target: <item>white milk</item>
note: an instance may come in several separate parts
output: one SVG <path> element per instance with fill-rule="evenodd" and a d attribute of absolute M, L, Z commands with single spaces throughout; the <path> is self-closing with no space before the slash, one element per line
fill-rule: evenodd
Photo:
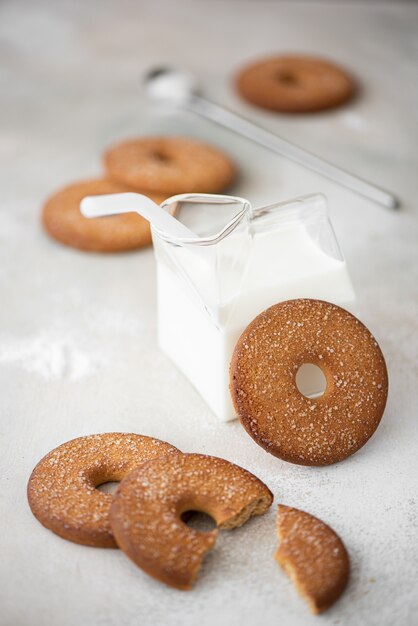
<path fill-rule="evenodd" d="M 176 248 L 175 253 L 201 297 L 195 295 L 183 276 L 157 256 L 159 346 L 189 379 L 216 415 L 223 421 L 235 418 L 229 391 L 229 364 L 235 344 L 243 330 L 256 315 L 271 305 L 284 300 L 302 297 L 322 299 L 338 304 L 343 304 L 354 300 L 354 294 L 344 260 L 328 255 L 311 238 L 303 222 L 296 220 L 259 233 L 251 239 L 242 252 L 248 259 L 243 272 L 239 271 L 232 261 L 228 267 L 228 256 L 224 257 L 223 266 L 214 269 L 209 257 L 195 255 L 189 248 Z M 214 270 L 221 273 L 224 287 L 223 292 L 231 296 L 223 300 L 216 289 L 216 281 L 212 280 Z M 236 247 L 241 240 L 231 235 L 228 243 L 232 259 L 236 258 Z M 312 394 L 316 384 L 313 380 Z"/>

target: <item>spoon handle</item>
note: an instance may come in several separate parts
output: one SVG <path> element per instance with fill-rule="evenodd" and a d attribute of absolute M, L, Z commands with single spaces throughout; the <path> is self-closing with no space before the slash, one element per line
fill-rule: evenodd
<path fill-rule="evenodd" d="M 222 126 L 230 129 L 283 156 L 296 162 L 373 201 L 390 209 L 397 209 L 400 204 L 398 198 L 392 194 L 336 166 L 251 122 L 227 109 L 216 104 L 199 95 L 193 95 L 185 104 L 186 108 Z"/>

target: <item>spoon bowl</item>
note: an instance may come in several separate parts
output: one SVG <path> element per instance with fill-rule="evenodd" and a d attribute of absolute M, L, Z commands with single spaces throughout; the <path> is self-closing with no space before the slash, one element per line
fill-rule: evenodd
<path fill-rule="evenodd" d="M 143 77 L 143 85 L 148 96 L 153 100 L 177 104 L 183 104 L 191 100 L 197 93 L 195 81 L 192 75 L 186 72 L 172 68 L 160 66 L 152 69 Z"/>

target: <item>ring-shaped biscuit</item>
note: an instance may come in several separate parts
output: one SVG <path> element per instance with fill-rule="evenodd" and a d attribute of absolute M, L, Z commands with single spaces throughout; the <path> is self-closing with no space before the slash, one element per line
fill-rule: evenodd
<path fill-rule="evenodd" d="M 356 91 L 356 84 L 352 77 L 343 69 L 337 65 L 321 58 L 299 55 L 281 55 L 260 60 L 242 69 L 236 79 L 237 90 L 248 101 L 255 105 L 265 109 L 291 113 L 304 113 L 324 110 L 339 106 L 352 98 Z"/>
<path fill-rule="evenodd" d="M 119 546 L 136 565 L 158 580 L 176 588 L 186 590 L 192 587 L 204 556 L 214 545 L 217 533 L 216 529 L 210 532 L 200 532 L 187 526 L 181 516 L 188 511 L 201 511 L 213 517 L 219 529 L 228 529 L 243 525 L 252 515 L 261 515 L 270 507 L 273 497 L 268 488 L 256 477 L 246 470 L 224 459 L 198 454 L 174 453 L 141 465 L 122 481 L 113 499 L 110 515 L 113 533 Z"/>
<path fill-rule="evenodd" d="M 96 252 L 120 252 L 145 247 L 151 244 L 151 235 L 149 222 L 136 213 L 128 213 L 91 219 L 83 216 L 80 211 L 80 201 L 87 196 L 91 196 L 130 192 L 132 188 L 105 178 L 76 182 L 59 190 L 49 197 L 45 203 L 42 212 L 42 221 L 45 231 L 55 240 L 65 245 L 82 250 Z M 163 194 L 153 193 L 150 197 L 159 204 L 166 198 Z M 145 195 L 151 195 L 145 191 Z"/>
<path fill-rule="evenodd" d="M 109 519 L 109 510 L 113 495 L 102 492 L 95 487 L 107 482 L 120 481 L 131 471 L 143 462 L 177 450 L 174 446 L 154 438 L 130 433 L 103 433 L 77 438 L 63 444 L 48 453 L 35 467 L 28 482 L 28 501 L 33 514 L 44 526 L 63 538 L 81 544 L 97 547 L 117 548 L 111 531 Z"/>
<path fill-rule="evenodd" d="M 244 331 L 236 344 L 230 365 L 230 389 L 236 412 L 246 430 L 257 443 L 270 453 L 284 460 L 303 465 L 326 465 L 341 461 L 361 448 L 376 430 L 385 408 L 388 390 L 388 379 L 385 361 L 378 344 L 368 329 L 348 311 L 327 302 L 309 299 L 297 299 L 276 304 L 257 316 Z M 296 386 L 296 375 L 302 364 L 313 364 L 320 367 L 326 378 L 326 389 L 322 396 L 314 398 L 305 397 Z"/>
<path fill-rule="evenodd" d="M 104 165 L 109 176 L 120 183 L 144 190 L 169 196 L 180 193 L 215 193 L 223 190 L 231 184 L 235 176 L 235 167 L 230 158 L 221 151 L 207 144 L 184 137 L 144 137 L 136 139 L 127 140 L 109 148 L 104 156 Z"/>

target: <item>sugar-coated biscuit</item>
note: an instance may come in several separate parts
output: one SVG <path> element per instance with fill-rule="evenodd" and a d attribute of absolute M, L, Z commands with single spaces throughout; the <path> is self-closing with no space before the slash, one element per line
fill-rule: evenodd
<path fill-rule="evenodd" d="M 274 305 L 256 317 L 243 332 L 235 347 L 230 366 L 230 389 L 236 412 L 246 430 L 257 443 L 270 453 L 286 461 L 304 465 L 328 465 L 344 459 L 359 450 L 374 433 L 384 412 L 388 391 L 388 379 L 385 361 L 377 342 L 368 329 L 355 317 L 347 311 L 331 303 L 310 299 L 288 300 Z M 322 396 L 315 398 L 305 397 L 296 386 L 296 375 L 300 367 L 307 363 L 319 366 L 326 378 L 326 389 Z"/>
<path fill-rule="evenodd" d="M 335 64 L 321 58 L 298 55 L 282 55 L 260 60 L 242 69 L 236 77 L 236 87 L 241 96 L 253 104 L 266 109 L 292 113 L 301 113 L 318 111 L 336 107 L 350 100 L 356 92 L 356 84 L 351 76 L 344 70 Z"/>
<path fill-rule="evenodd" d="M 110 528 L 109 510 L 112 499 L 112 494 L 99 491 L 96 487 L 106 482 L 120 481 L 131 471 L 143 462 L 177 450 L 174 446 L 154 438 L 130 433 L 105 433 L 76 438 L 61 445 L 47 454 L 35 467 L 28 482 L 28 501 L 33 514 L 44 526 L 63 538 L 84 545 L 99 547 L 117 547 Z"/>
<path fill-rule="evenodd" d="M 224 459 L 198 454 L 173 453 L 163 458 L 153 460 L 141 465 L 122 481 L 111 505 L 111 521 L 113 533 L 119 546 L 136 565 L 158 580 L 176 588 L 186 590 L 192 587 L 204 556 L 213 547 L 218 530 L 202 533 L 187 526 L 180 516 L 189 511 L 200 511 L 211 515 L 219 528 L 228 529 L 243 525 L 252 515 L 261 515 L 270 507 L 273 498 L 268 488 L 250 472 Z"/>
<path fill-rule="evenodd" d="M 151 236 L 149 222 L 135 213 L 131 213 L 91 219 L 83 216 L 80 211 L 80 202 L 84 197 L 133 191 L 128 186 L 108 179 L 96 179 L 77 182 L 63 188 L 50 196 L 43 207 L 42 220 L 44 228 L 49 235 L 56 240 L 68 246 L 88 251 L 107 252 L 125 251 L 151 245 Z M 162 194 L 143 192 L 159 204 L 167 197 Z"/>
<path fill-rule="evenodd" d="M 230 158 L 221 151 L 207 144 L 187 138 L 171 137 L 149 137 L 127 140 L 109 148 L 104 156 L 104 164 L 108 175 L 119 183 L 155 193 L 162 193 L 168 196 L 181 193 L 197 192 L 202 193 L 215 193 L 223 190 L 231 184 L 235 176 L 235 168 Z"/>
<path fill-rule="evenodd" d="M 279 504 L 278 511 L 277 529 L 280 545 L 275 556 L 277 561 L 289 575 L 301 595 L 308 603 L 313 613 L 317 614 L 326 610 L 340 597 L 348 582 L 350 567 L 348 553 L 343 543 L 336 533 L 325 523 L 313 516 L 303 511 Z"/>

